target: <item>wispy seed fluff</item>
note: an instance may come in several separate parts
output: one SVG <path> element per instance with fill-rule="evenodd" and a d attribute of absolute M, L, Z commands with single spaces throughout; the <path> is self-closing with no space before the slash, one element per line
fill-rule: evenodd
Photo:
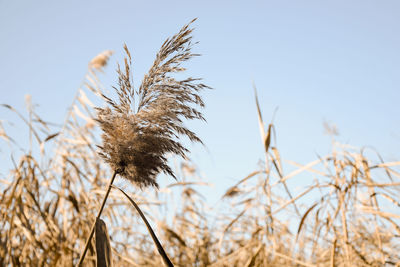
<path fill-rule="evenodd" d="M 188 27 L 194 20 L 182 28 L 178 33 L 163 43 L 149 72 L 145 75 L 139 89 L 134 89 L 131 79 L 131 56 L 125 44 L 124 48 L 126 53 L 123 70 L 119 65 L 117 71 L 119 76 L 118 87 L 114 87 L 118 95 L 118 102 L 103 95 L 109 105 L 104 108 L 97 108 L 97 119 L 103 132 L 102 136 L 103 142 L 100 154 L 113 170 L 123 177 L 140 187 L 154 186 L 158 187 L 156 177 L 161 171 L 175 177 L 173 172 L 168 165 L 166 154 L 171 153 L 184 157 L 187 150 L 179 141 L 179 137 L 186 136 L 193 142 L 202 142 L 194 133 L 183 126 L 183 119 L 197 119 L 204 120 L 203 115 L 195 108 L 204 107 L 203 99 L 198 94 L 201 90 L 209 87 L 199 82 L 200 79 L 190 78 L 178 80 L 170 75 L 186 70 L 179 65 L 191 58 L 199 55 L 191 53 L 192 44 L 191 42 L 193 29 Z"/>

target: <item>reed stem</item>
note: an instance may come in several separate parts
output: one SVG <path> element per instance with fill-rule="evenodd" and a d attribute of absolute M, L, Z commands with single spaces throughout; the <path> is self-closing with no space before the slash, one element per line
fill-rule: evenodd
<path fill-rule="evenodd" d="M 113 182 L 117 174 L 117 172 L 115 171 L 108 185 L 107 191 L 102 202 L 102 204 L 99 211 L 97 216 L 92 226 L 90 234 L 86 242 L 84 250 L 80 258 L 79 262 L 77 266 L 79 267 L 82 266 L 83 261 L 84 259 L 90 243 L 93 236 L 96 224 L 96 221 L 101 218 L 100 217 L 105 205 L 107 199 L 111 190 Z"/>

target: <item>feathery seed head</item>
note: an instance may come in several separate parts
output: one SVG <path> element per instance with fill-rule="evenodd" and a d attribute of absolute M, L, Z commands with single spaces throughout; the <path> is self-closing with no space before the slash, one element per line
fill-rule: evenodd
<path fill-rule="evenodd" d="M 97 70 L 102 71 L 102 68 L 106 66 L 110 57 L 113 53 L 114 52 L 110 50 L 106 50 L 99 54 L 95 57 L 89 62 L 89 67 L 94 70 Z"/>
<path fill-rule="evenodd" d="M 124 62 L 124 70 L 119 65 L 117 71 L 119 76 L 118 87 L 114 87 L 118 95 L 117 102 L 103 95 L 109 106 L 104 108 L 97 108 L 98 112 L 97 120 L 103 132 L 102 136 L 103 142 L 100 154 L 110 166 L 122 176 L 142 188 L 148 186 L 158 187 L 156 180 L 157 173 L 163 172 L 174 177 L 174 173 L 168 165 L 166 154 L 172 153 L 183 157 L 188 151 L 179 141 L 179 137 L 186 136 L 193 142 L 202 142 L 195 133 L 186 128 L 183 124 L 183 119 L 204 119 L 197 107 L 205 107 L 198 91 L 209 87 L 197 81 L 201 79 L 189 78 L 182 80 L 176 80 L 171 74 L 186 70 L 179 65 L 198 54 L 191 53 L 192 43 L 192 30 L 188 27 L 194 20 L 182 28 L 177 34 L 166 40 L 157 54 L 154 62 L 137 91 L 133 87 L 130 74 L 131 58 L 128 48 L 124 46 L 127 57 Z"/>

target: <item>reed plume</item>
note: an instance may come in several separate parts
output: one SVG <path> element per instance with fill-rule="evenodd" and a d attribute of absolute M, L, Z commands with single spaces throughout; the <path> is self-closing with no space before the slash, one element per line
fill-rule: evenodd
<path fill-rule="evenodd" d="M 168 163 L 166 155 L 170 153 L 184 157 L 188 151 L 178 139 L 182 136 L 186 136 L 193 142 L 202 142 L 198 136 L 183 125 L 183 119 L 196 119 L 205 120 L 202 114 L 197 108 L 204 107 L 204 103 L 199 94 L 201 90 L 209 87 L 199 82 L 199 78 L 188 78 L 181 80 L 174 79 L 173 74 L 184 71 L 182 63 L 198 55 L 191 52 L 193 43 L 191 34 L 193 30 L 188 26 L 196 20 L 192 20 L 189 24 L 185 25 L 179 32 L 164 42 L 152 66 L 137 90 L 133 87 L 131 69 L 132 63 L 131 54 L 125 44 L 124 48 L 126 55 L 124 59 L 124 68 L 118 67 L 118 86 L 114 88 L 119 97 L 116 101 L 102 94 L 108 105 L 103 108 L 97 108 L 97 120 L 103 132 L 102 137 L 103 143 L 100 147 L 99 155 L 110 165 L 114 173 L 110 180 L 98 214 L 95 221 L 99 220 L 116 176 L 118 174 L 141 188 L 149 186 L 159 187 L 155 178 L 161 171 L 176 178 Z M 167 266 L 173 266 L 150 226 L 144 218 L 144 220 L 163 259 Z M 79 261 L 78 266 L 82 264 L 94 233 L 95 223 L 93 223 L 90 233 Z M 141 215 L 140 208 L 134 203 L 135 207 Z"/>
<path fill-rule="evenodd" d="M 199 82 L 198 78 L 190 78 L 179 80 L 173 77 L 174 73 L 182 72 L 186 68 L 180 67 L 182 63 L 198 55 L 190 52 L 193 45 L 191 34 L 193 30 L 189 26 L 194 20 L 182 28 L 178 33 L 164 42 L 150 70 L 145 76 L 138 90 L 133 88 L 131 69 L 131 56 L 126 44 L 124 47 L 126 54 L 124 62 L 124 68 L 118 67 L 118 87 L 114 87 L 118 95 L 118 102 L 103 95 L 109 105 L 103 108 L 97 108 L 98 112 L 97 120 L 103 132 L 102 136 L 103 144 L 99 146 L 101 150 L 100 154 L 115 172 L 141 188 L 149 186 L 159 187 L 156 178 L 157 174 L 163 172 L 174 177 L 174 173 L 168 165 L 166 154 L 171 153 L 184 157 L 188 151 L 178 139 L 184 135 L 194 142 L 202 142 L 198 136 L 183 125 L 183 119 L 197 119 L 204 120 L 202 113 L 196 108 L 205 106 L 199 92 L 203 89 L 209 87 Z"/>

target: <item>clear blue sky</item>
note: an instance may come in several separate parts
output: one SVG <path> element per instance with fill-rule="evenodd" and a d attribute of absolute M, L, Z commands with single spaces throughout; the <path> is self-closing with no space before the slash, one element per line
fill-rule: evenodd
<path fill-rule="evenodd" d="M 330 139 L 324 134 L 323 120 L 336 124 L 340 132 L 339 141 L 357 146 L 373 146 L 389 160 L 398 160 L 400 148 L 400 2 L 396 0 L 296 1 L 69 1 L 0 1 L 0 102 L 10 104 L 20 110 L 24 110 L 24 94 L 32 94 L 34 102 L 40 105 L 37 111 L 47 120 L 57 122 L 62 121 L 92 57 L 104 50 L 110 49 L 116 52 L 109 65 L 104 82 L 108 88 L 115 84 L 115 67 L 122 54 L 122 45 L 126 42 L 133 56 L 136 84 L 140 84 L 142 75 L 147 71 L 163 41 L 196 16 L 194 37 L 199 43 L 194 51 L 203 55 L 188 63 L 189 75 L 204 77 L 204 82 L 216 89 L 204 93 L 206 104 L 205 114 L 208 124 L 189 123 L 206 144 L 206 149 L 196 145 L 192 150 L 192 158 L 209 182 L 215 183 L 215 195 L 221 194 L 227 187 L 257 168 L 258 161 L 263 158 L 252 86 L 252 80 L 256 83 L 264 118 L 268 123 L 276 106 L 280 108 L 275 119 L 278 137 L 278 146 L 283 158 L 306 163 L 329 151 Z M 9 120 L 10 112 L 0 108 L 0 119 Z M 16 134 L 26 129 L 21 124 L 8 129 Z"/>

